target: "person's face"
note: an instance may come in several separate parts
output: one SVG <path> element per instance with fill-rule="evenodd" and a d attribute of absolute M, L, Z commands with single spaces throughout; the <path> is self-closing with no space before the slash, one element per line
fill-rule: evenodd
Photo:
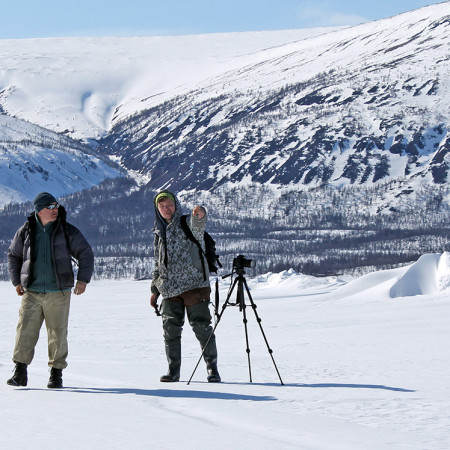
<path fill-rule="evenodd" d="M 44 207 L 40 212 L 39 210 L 38 216 L 41 221 L 42 224 L 45 225 L 50 222 L 52 222 L 56 220 L 58 216 L 58 210 L 59 206 L 60 205 L 55 202 L 48 206 L 55 206 L 52 209 L 48 207 Z"/>
<path fill-rule="evenodd" d="M 169 198 L 165 197 L 160 201 L 158 203 L 158 210 L 162 217 L 166 222 L 170 222 L 174 216 L 176 207 L 174 202 Z"/>

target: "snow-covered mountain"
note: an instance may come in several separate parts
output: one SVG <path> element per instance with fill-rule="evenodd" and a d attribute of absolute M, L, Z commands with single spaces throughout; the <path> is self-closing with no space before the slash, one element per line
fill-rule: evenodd
<path fill-rule="evenodd" d="M 0 206 L 12 202 L 25 202 L 42 190 L 49 190 L 57 197 L 97 185 L 106 178 L 114 178 L 123 175 L 123 171 L 116 165 L 104 158 L 93 155 L 91 150 L 87 145 L 60 134 L 48 130 L 20 119 L 0 114 Z"/>
<path fill-rule="evenodd" d="M 37 190 L 52 189 L 57 194 L 67 194 L 98 183 L 107 176 L 116 177 L 119 172 L 109 169 L 87 175 L 85 164 L 82 171 L 74 164 L 69 175 L 66 171 L 49 170 L 60 158 L 60 154 L 42 144 L 45 130 L 50 130 L 44 140 L 58 140 L 56 133 L 64 135 L 59 144 L 68 152 L 75 146 L 88 154 L 92 149 L 65 138 L 67 136 L 90 143 L 93 148 L 96 140 L 106 135 L 115 121 L 148 106 L 145 99 L 171 97 L 176 89 L 239 66 L 248 55 L 274 46 L 281 45 L 325 32 L 330 29 L 312 29 L 275 32 L 260 32 L 189 36 L 134 38 L 75 38 L 12 40 L 0 40 L 0 120 L 7 121 L 10 129 L 14 116 L 16 133 L 4 136 L 0 127 L 1 146 L 8 149 L 6 159 L 8 166 L 0 174 L 0 205 L 13 201 L 23 201 L 33 198 Z M 49 178 L 32 176 L 29 182 L 22 176 L 23 169 L 30 178 L 29 169 L 21 167 L 22 161 L 29 161 L 51 174 L 52 184 L 48 186 Z M 30 154 L 30 145 L 24 146 L 23 142 L 33 140 L 33 151 L 39 151 L 40 161 Z M 32 123 L 40 126 L 32 128 Z"/>
<path fill-rule="evenodd" d="M 390 179 L 406 179 L 412 182 L 445 184 L 449 182 L 450 144 L 448 129 L 450 114 L 450 1 L 386 19 L 324 34 L 256 53 L 243 59 L 240 67 L 203 81 L 188 92 L 174 91 L 172 98 L 149 98 L 144 103 L 149 108 L 114 123 L 111 132 L 101 143 L 102 152 L 119 156 L 125 166 L 151 175 L 151 184 L 156 187 L 171 186 L 179 190 L 198 188 L 209 190 L 227 183 L 268 183 L 276 186 L 315 187 L 325 184 L 340 186 L 352 184 L 371 184 Z"/>
<path fill-rule="evenodd" d="M 153 189 L 169 186 L 177 191 L 195 189 L 212 190 L 218 186 L 260 184 L 299 189 L 321 186 L 371 185 L 395 179 L 408 189 L 418 184 L 448 184 L 450 163 L 448 129 L 450 110 L 450 2 L 444 2 L 387 19 L 348 28 L 279 31 L 190 36 L 135 38 L 0 40 L 0 113 L 39 125 L 43 128 L 92 143 L 98 142 L 97 153 L 120 162 L 124 169 L 140 174 Z M 0 184 L 9 184 L 2 178 Z"/>
<path fill-rule="evenodd" d="M 160 101 L 171 97 L 181 89 L 186 89 L 213 75 L 217 75 L 247 63 L 248 56 L 273 47 L 283 45 L 330 31 L 328 28 L 316 29 L 216 34 L 206 35 L 124 38 L 66 38 L 11 40 L 0 40 L 0 110 L 57 132 L 65 132 L 76 138 L 87 139 L 97 139 L 107 134 L 114 121 L 149 106 L 149 99 Z"/>

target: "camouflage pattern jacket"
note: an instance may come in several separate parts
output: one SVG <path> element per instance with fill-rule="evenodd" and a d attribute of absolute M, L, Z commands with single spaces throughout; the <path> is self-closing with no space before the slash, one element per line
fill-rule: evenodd
<path fill-rule="evenodd" d="M 154 201 L 156 221 L 153 229 L 154 235 L 154 252 L 155 258 L 151 289 L 152 293 L 160 294 L 163 299 L 177 296 L 192 289 L 210 286 L 209 276 L 208 272 L 205 279 L 198 249 L 186 236 L 180 225 L 181 207 L 176 195 L 170 194 L 175 198 L 176 210 L 171 222 L 167 224 L 162 218 Z M 194 236 L 201 244 L 204 251 L 204 232 L 207 219 L 207 214 L 202 218 L 195 217 L 191 214 L 187 222 Z M 205 267 L 208 267 L 206 259 L 203 255 Z"/>

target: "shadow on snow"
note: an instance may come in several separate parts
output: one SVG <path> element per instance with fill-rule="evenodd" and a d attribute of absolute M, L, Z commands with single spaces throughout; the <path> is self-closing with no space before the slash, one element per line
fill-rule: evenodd
<path fill-rule="evenodd" d="M 55 391 L 91 394 L 130 394 L 144 396 L 151 396 L 171 398 L 191 398 L 214 399 L 256 401 L 274 401 L 278 398 L 271 396 L 262 396 L 230 393 L 212 392 L 195 390 L 163 389 L 157 389 L 119 388 L 90 388 L 66 387 Z M 383 390 L 399 392 L 416 392 L 415 390 L 397 387 L 385 386 L 386 385 L 365 384 L 339 383 L 315 383 L 311 384 L 297 383 L 287 383 L 283 385 L 272 383 L 256 383 L 250 382 L 246 383 L 232 382 L 222 382 L 221 385 L 250 385 L 282 388 L 287 387 L 312 388 L 338 388 L 361 389 Z M 19 390 L 49 390 L 47 389 L 23 388 Z"/>
<path fill-rule="evenodd" d="M 153 390 L 149 389 L 125 388 L 87 388 L 67 387 L 57 391 L 64 392 L 70 392 L 88 394 L 130 394 L 142 396 L 150 396 L 170 398 L 190 398 L 209 399 L 232 400 L 261 401 L 273 401 L 278 400 L 272 396 L 261 396 L 240 394 L 213 392 L 190 390 L 183 390 L 157 389 Z M 40 389 L 26 389 L 29 390 L 42 390 Z"/>
<path fill-rule="evenodd" d="M 338 383 L 318 383 L 314 384 L 286 384 L 286 386 L 290 386 L 312 388 L 341 388 L 364 389 L 375 389 L 392 391 L 403 392 L 417 392 L 414 390 L 408 389 L 381 385 L 365 384 Z"/>

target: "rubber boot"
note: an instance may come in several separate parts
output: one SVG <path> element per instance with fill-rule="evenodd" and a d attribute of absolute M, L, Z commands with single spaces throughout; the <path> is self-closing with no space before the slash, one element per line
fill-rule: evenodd
<path fill-rule="evenodd" d="M 222 382 L 217 368 L 217 350 L 215 338 L 214 334 L 211 334 L 210 330 L 206 339 L 206 333 L 200 342 L 203 350 L 203 356 L 206 363 L 207 369 L 207 382 Z M 208 342 L 205 348 L 204 346 L 204 342 Z"/>
<path fill-rule="evenodd" d="M 61 388 L 63 387 L 62 378 L 62 369 L 51 368 L 49 381 L 47 385 L 48 388 L 53 389 Z"/>
<path fill-rule="evenodd" d="M 23 363 L 16 363 L 14 374 L 11 378 L 7 380 L 7 384 L 13 386 L 27 386 L 28 377 L 27 376 L 27 364 Z"/>
<path fill-rule="evenodd" d="M 221 382 L 221 378 L 218 371 L 217 366 L 217 351 L 216 346 L 215 339 L 211 339 L 204 351 L 204 359 L 206 363 L 207 367 L 207 382 Z"/>
<path fill-rule="evenodd" d="M 174 342 L 165 342 L 165 350 L 169 368 L 167 374 L 160 377 L 160 382 L 178 382 L 180 378 L 181 356 L 181 341 L 179 340 Z"/>

